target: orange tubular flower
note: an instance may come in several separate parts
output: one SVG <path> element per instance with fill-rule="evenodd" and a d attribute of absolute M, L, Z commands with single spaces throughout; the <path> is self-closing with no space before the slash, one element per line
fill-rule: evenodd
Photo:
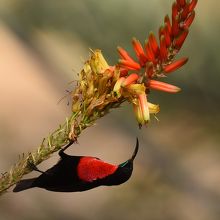
<path fill-rule="evenodd" d="M 153 32 L 150 32 L 148 39 L 146 39 L 144 46 L 135 38 L 133 38 L 132 43 L 137 59 L 135 60 L 122 48 L 118 46 L 118 51 L 120 56 L 119 65 L 120 77 L 126 77 L 124 78 L 119 78 L 115 85 L 114 90 L 119 97 L 121 96 L 128 99 L 132 104 L 133 102 L 135 114 L 139 124 L 146 124 L 149 120 L 149 114 L 151 113 L 155 114 L 159 112 L 159 106 L 147 102 L 146 96 L 152 88 L 153 89 L 171 93 L 175 93 L 180 91 L 180 88 L 154 79 L 155 78 L 157 79 L 178 69 L 188 62 L 188 58 L 184 58 L 177 60 L 173 60 L 183 45 L 188 35 L 190 27 L 195 17 L 195 12 L 194 10 L 198 0 L 176 0 L 172 6 L 172 14 L 170 18 L 167 14 L 164 19 L 164 23 L 159 30 L 158 42 Z M 130 73 L 131 69 L 133 73 Z"/>
<path fill-rule="evenodd" d="M 138 74 L 134 73 L 131 74 L 123 81 L 121 85 L 123 86 L 121 87 L 126 86 L 127 86 L 134 83 L 138 80 L 139 76 Z"/>
<path fill-rule="evenodd" d="M 141 44 L 137 39 L 133 38 L 132 43 L 136 54 L 139 60 L 141 66 L 144 66 L 147 60 L 147 59 L 144 52 L 143 48 Z"/>
<path fill-rule="evenodd" d="M 120 47 L 117 48 L 120 55 L 122 59 L 127 60 L 133 62 L 135 62 L 129 55 L 127 52 L 127 51 Z"/>
<path fill-rule="evenodd" d="M 188 60 L 188 58 L 183 58 L 181 59 L 180 59 L 176 61 L 172 62 L 174 63 L 169 64 L 164 67 L 164 71 L 165 73 L 169 73 L 174 71 L 178 69 L 184 65 Z"/>
<path fill-rule="evenodd" d="M 159 81 L 154 80 L 150 80 L 149 83 L 149 88 L 162 91 L 172 93 L 176 93 L 180 91 L 181 90 L 180 88 L 170 84 Z"/>
<path fill-rule="evenodd" d="M 195 17 L 195 11 L 193 11 L 190 16 L 186 19 L 182 26 L 183 29 L 185 29 L 189 28 L 193 21 Z"/>
<path fill-rule="evenodd" d="M 140 70 L 141 68 L 140 64 L 134 61 L 128 60 L 124 60 L 120 59 L 119 62 L 119 64 L 123 67 L 128 69 L 129 70 Z"/>

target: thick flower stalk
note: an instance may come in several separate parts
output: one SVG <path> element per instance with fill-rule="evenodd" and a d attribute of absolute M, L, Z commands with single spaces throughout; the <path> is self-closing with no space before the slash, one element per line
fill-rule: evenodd
<path fill-rule="evenodd" d="M 150 114 L 155 114 L 159 112 L 159 106 L 149 102 L 149 93 L 152 89 L 172 93 L 180 92 L 180 88 L 158 80 L 181 67 L 187 62 L 188 58 L 182 58 L 175 61 L 175 57 L 181 48 L 188 34 L 189 28 L 195 16 L 194 9 L 198 0 L 185 1 L 187 0 L 177 0 L 173 3 L 171 20 L 168 14 L 164 20 L 164 24 L 159 30 L 159 42 L 151 31 L 144 45 L 143 45 L 135 38 L 132 42 L 137 59 L 133 59 L 123 48 L 118 47 L 118 51 L 121 59 L 116 65 L 110 66 L 103 56 L 100 50 L 92 51 L 90 59 L 86 61 L 80 74 L 79 79 L 75 88 L 71 93 L 72 101 L 72 114 L 60 127 L 48 136 L 34 152 L 20 155 L 18 162 L 13 165 L 9 172 L 3 173 L 0 179 L 0 194 L 4 192 L 9 188 L 16 183 L 26 174 L 31 172 L 36 165 L 49 158 L 51 154 L 59 150 L 63 146 L 70 142 L 75 142 L 83 130 L 94 124 L 96 120 L 102 117 L 108 113 L 110 109 L 118 107 L 124 102 L 127 101 L 133 105 L 134 112 L 139 126 L 146 124 L 150 119 Z"/>

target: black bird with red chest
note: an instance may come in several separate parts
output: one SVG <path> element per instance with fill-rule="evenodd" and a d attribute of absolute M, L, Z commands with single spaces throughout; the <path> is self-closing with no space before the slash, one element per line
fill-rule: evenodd
<path fill-rule="evenodd" d="M 133 168 L 133 162 L 136 156 L 138 151 L 139 145 L 138 138 L 136 141 L 136 146 L 133 154 L 131 158 L 123 163 L 117 165 L 113 165 L 105 162 L 96 157 L 84 156 L 71 156 L 64 153 L 64 150 L 68 148 L 72 143 L 70 143 L 63 149 L 58 152 L 61 158 L 59 162 L 51 168 L 44 172 L 38 177 L 30 179 L 26 179 L 19 181 L 13 191 L 16 192 L 22 191 L 31 188 L 36 187 L 43 188 L 50 191 L 61 192 L 77 192 L 84 191 L 100 186 L 106 186 L 119 185 L 125 182 L 129 179 L 132 174 Z"/>

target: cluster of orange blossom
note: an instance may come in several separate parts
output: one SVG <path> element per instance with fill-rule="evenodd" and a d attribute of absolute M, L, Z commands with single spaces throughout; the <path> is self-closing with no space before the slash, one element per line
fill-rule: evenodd
<path fill-rule="evenodd" d="M 164 25 L 159 28 L 159 43 L 154 35 L 151 31 L 143 46 L 140 41 L 134 38 L 132 44 L 138 60 L 135 60 L 129 55 L 127 51 L 120 47 L 117 48 L 120 56 L 118 67 L 120 70 L 120 76 L 113 89 L 115 94 L 118 98 L 122 97 L 128 99 L 133 104 L 135 115 L 140 126 L 147 123 L 150 118 L 150 113 L 155 114 L 159 112 L 159 106 L 148 102 L 148 95 L 151 89 L 172 93 L 180 92 L 180 88 L 164 82 L 158 81 L 159 78 L 164 77 L 181 67 L 188 61 L 188 58 L 182 58 L 174 61 L 175 56 L 181 48 L 189 32 L 189 28 L 193 21 L 195 16 L 195 12 L 194 9 L 197 3 L 197 0 L 193 0 L 189 1 L 185 0 L 176 0 L 172 6 L 172 15 L 171 20 L 168 15 L 165 16 L 164 21 Z"/>

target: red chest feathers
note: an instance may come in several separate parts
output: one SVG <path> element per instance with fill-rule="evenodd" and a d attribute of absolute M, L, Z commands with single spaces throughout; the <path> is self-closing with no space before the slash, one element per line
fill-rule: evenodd
<path fill-rule="evenodd" d="M 118 166 L 116 165 L 112 165 L 93 157 L 82 157 L 79 162 L 78 166 L 77 167 L 78 177 L 82 180 L 87 182 L 91 182 L 98 179 L 102 179 L 112 174 L 117 170 Z"/>

